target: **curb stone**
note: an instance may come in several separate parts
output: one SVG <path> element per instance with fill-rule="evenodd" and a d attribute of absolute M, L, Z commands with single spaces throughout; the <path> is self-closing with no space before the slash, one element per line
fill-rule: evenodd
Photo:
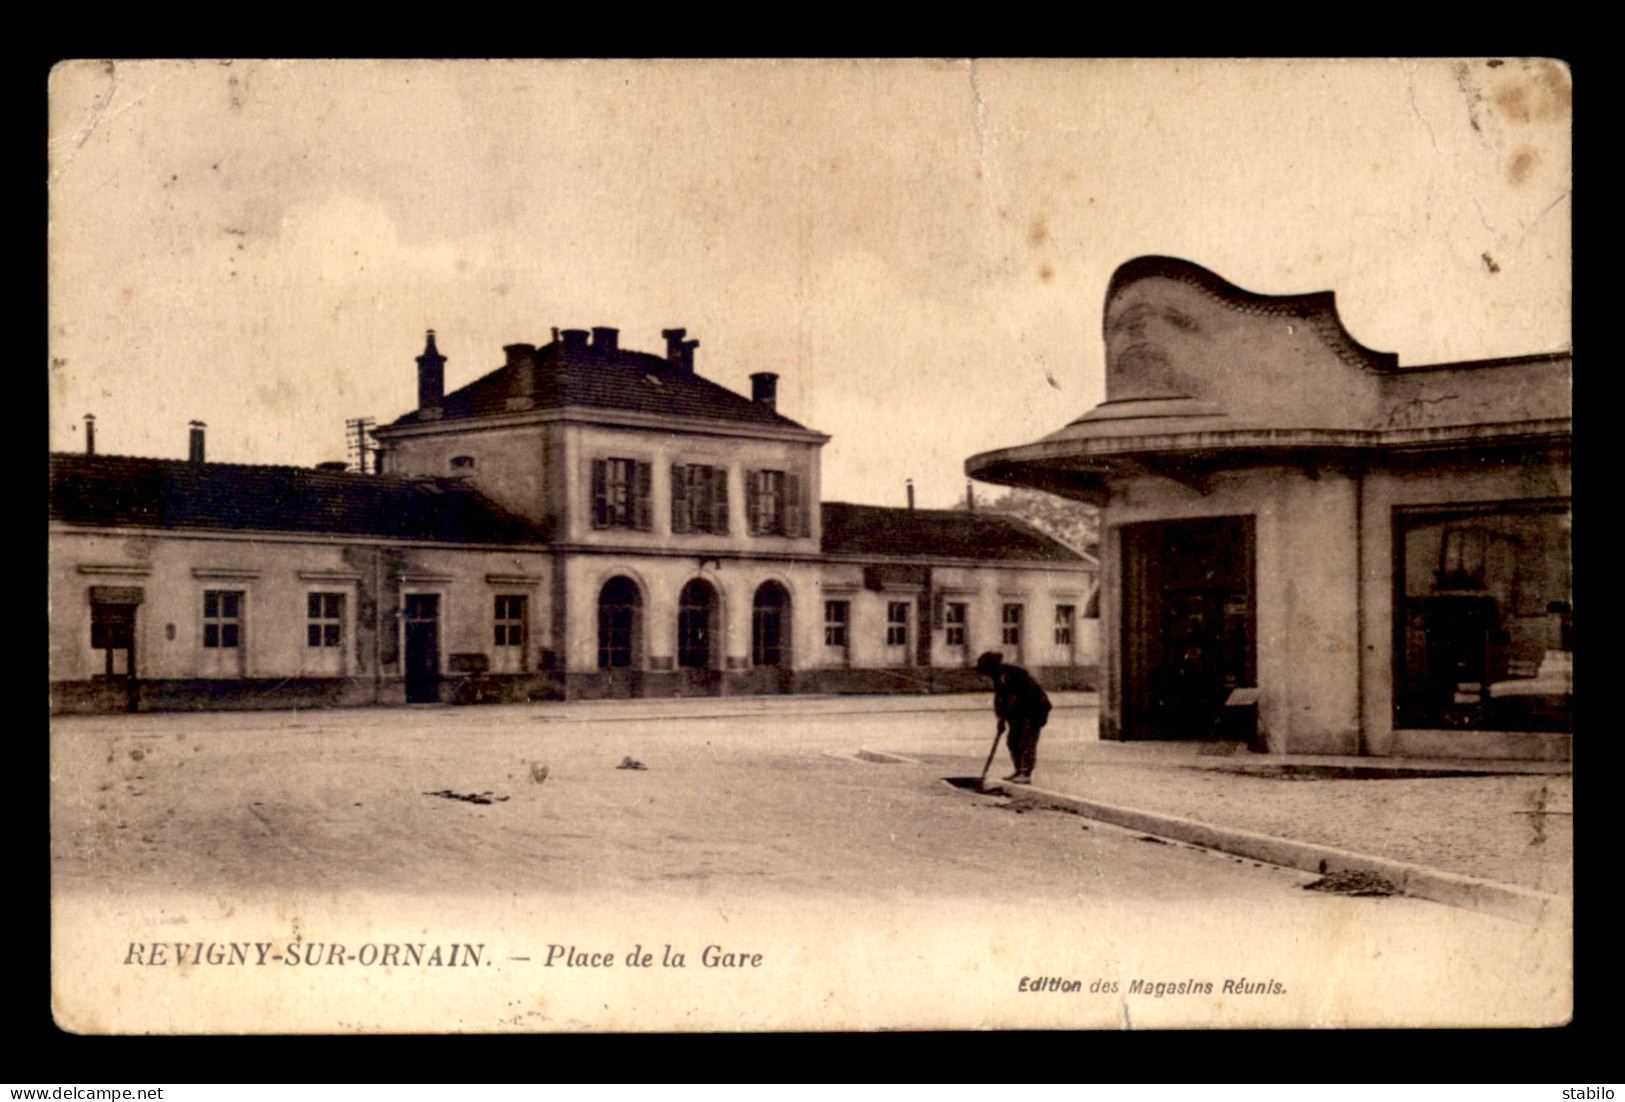
<path fill-rule="evenodd" d="M 985 786 L 1029 803 L 1067 811 L 1148 834 L 1311 873 L 1369 872 L 1391 882 L 1402 895 L 1491 914 L 1536 925 L 1566 912 L 1571 905 L 1565 897 L 1505 883 L 1336 848 L 1201 822 L 1180 816 L 1117 806 L 1025 785 L 993 780 Z"/>

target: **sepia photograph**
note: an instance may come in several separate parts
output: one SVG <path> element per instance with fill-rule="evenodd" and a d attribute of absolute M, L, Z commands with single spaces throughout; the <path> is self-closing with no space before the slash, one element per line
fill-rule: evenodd
<path fill-rule="evenodd" d="M 50 897 L 52 1014 L 72 1034 L 368 1034 L 1562 1027 L 1573 1015 L 1571 70 L 1545 57 L 1410 59 L 68 60 L 48 75 Z"/>

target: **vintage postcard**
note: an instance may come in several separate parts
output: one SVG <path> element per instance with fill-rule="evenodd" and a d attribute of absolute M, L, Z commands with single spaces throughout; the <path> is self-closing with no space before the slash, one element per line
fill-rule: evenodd
<path fill-rule="evenodd" d="M 92 1034 L 1559 1026 L 1572 1015 L 1571 72 L 1558 60 L 1489 58 L 1400 60 L 68 61 L 51 72 L 49 141 L 51 882 L 53 1011 L 63 1030 Z"/>

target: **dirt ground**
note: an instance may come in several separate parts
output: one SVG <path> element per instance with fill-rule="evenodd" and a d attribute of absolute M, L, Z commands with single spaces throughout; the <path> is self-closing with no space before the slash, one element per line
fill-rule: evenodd
<path fill-rule="evenodd" d="M 991 733 L 982 708 L 905 711 L 893 705 L 746 703 L 717 716 L 715 704 L 634 702 L 593 708 L 528 706 L 89 717 L 57 720 L 52 733 L 53 991 L 64 1023 L 86 1032 L 513 1029 L 943 1028 L 1355 1024 L 1542 1024 L 1566 1013 L 1569 970 L 1566 930 L 1531 931 L 1504 920 L 1412 899 L 1333 896 L 1301 890 L 1314 876 L 1150 838 L 1064 813 L 1035 810 L 953 786 L 943 778 L 978 771 Z M 485 946 L 480 970 L 356 968 L 178 969 L 129 967 L 130 946 L 160 942 L 294 947 L 452 941 Z M 764 967 L 726 977 L 712 969 L 565 971 L 546 962 L 556 948 L 628 951 L 671 944 L 697 958 L 708 943 L 763 953 Z M 1022 981 L 1047 976 L 1074 982 L 1212 980 L 1217 996 L 1191 1001 L 1108 998 L 1034 1000 Z M 1280 999 L 1225 1000 L 1223 982 L 1279 981 Z M 896 762 L 858 750 L 931 745 L 950 749 Z M 1083 724 L 1045 736 L 1056 763 Z"/>
<path fill-rule="evenodd" d="M 996 896 L 1012 869 L 1021 869 L 1024 893 L 1072 898 L 1094 891 L 1161 894 L 1188 880 L 1188 873 L 1134 852 L 1132 860 L 1098 850 L 1125 844 L 1113 831 L 1058 813 L 1016 813 L 1003 800 L 976 796 L 943 783 L 941 767 L 856 760 L 858 746 L 958 724 L 986 726 L 977 714 L 815 716 L 767 723 L 750 716 L 560 722 L 521 707 L 330 713 L 141 717 L 58 723 L 54 749 L 53 867 L 58 890 L 93 890 L 115 880 L 123 891 L 221 891 L 261 887 L 413 893 L 660 891 L 678 893 Z M 1246 891 L 1212 861 L 1213 891 Z M 630 757 L 644 769 L 617 768 Z"/>

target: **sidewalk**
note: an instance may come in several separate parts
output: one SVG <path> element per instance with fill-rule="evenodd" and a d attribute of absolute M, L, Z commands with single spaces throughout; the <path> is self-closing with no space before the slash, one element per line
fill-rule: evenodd
<path fill-rule="evenodd" d="M 1572 896 L 1572 769 L 1567 763 L 1397 759 L 1256 754 L 1237 743 L 1181 742 L 1110 742 L 1098 740 L 1095 709 L 1076 708 L 1055 714 L 1041 741 L 1032 787 L 1008 785 L 998 779 L 1010 771 L 1003 744 L 989 771 L 989 788 L 1165 837 L 1313 871 L 1364 871 L 1381 876 L 1410 894 L 1526 917 L 1545 909 L 1549 896 Z M 986 758 L 986 743 L 974 749 L 957 740 L 869 747 L 943 767 L 944 775 L 977 776 Z"/>

